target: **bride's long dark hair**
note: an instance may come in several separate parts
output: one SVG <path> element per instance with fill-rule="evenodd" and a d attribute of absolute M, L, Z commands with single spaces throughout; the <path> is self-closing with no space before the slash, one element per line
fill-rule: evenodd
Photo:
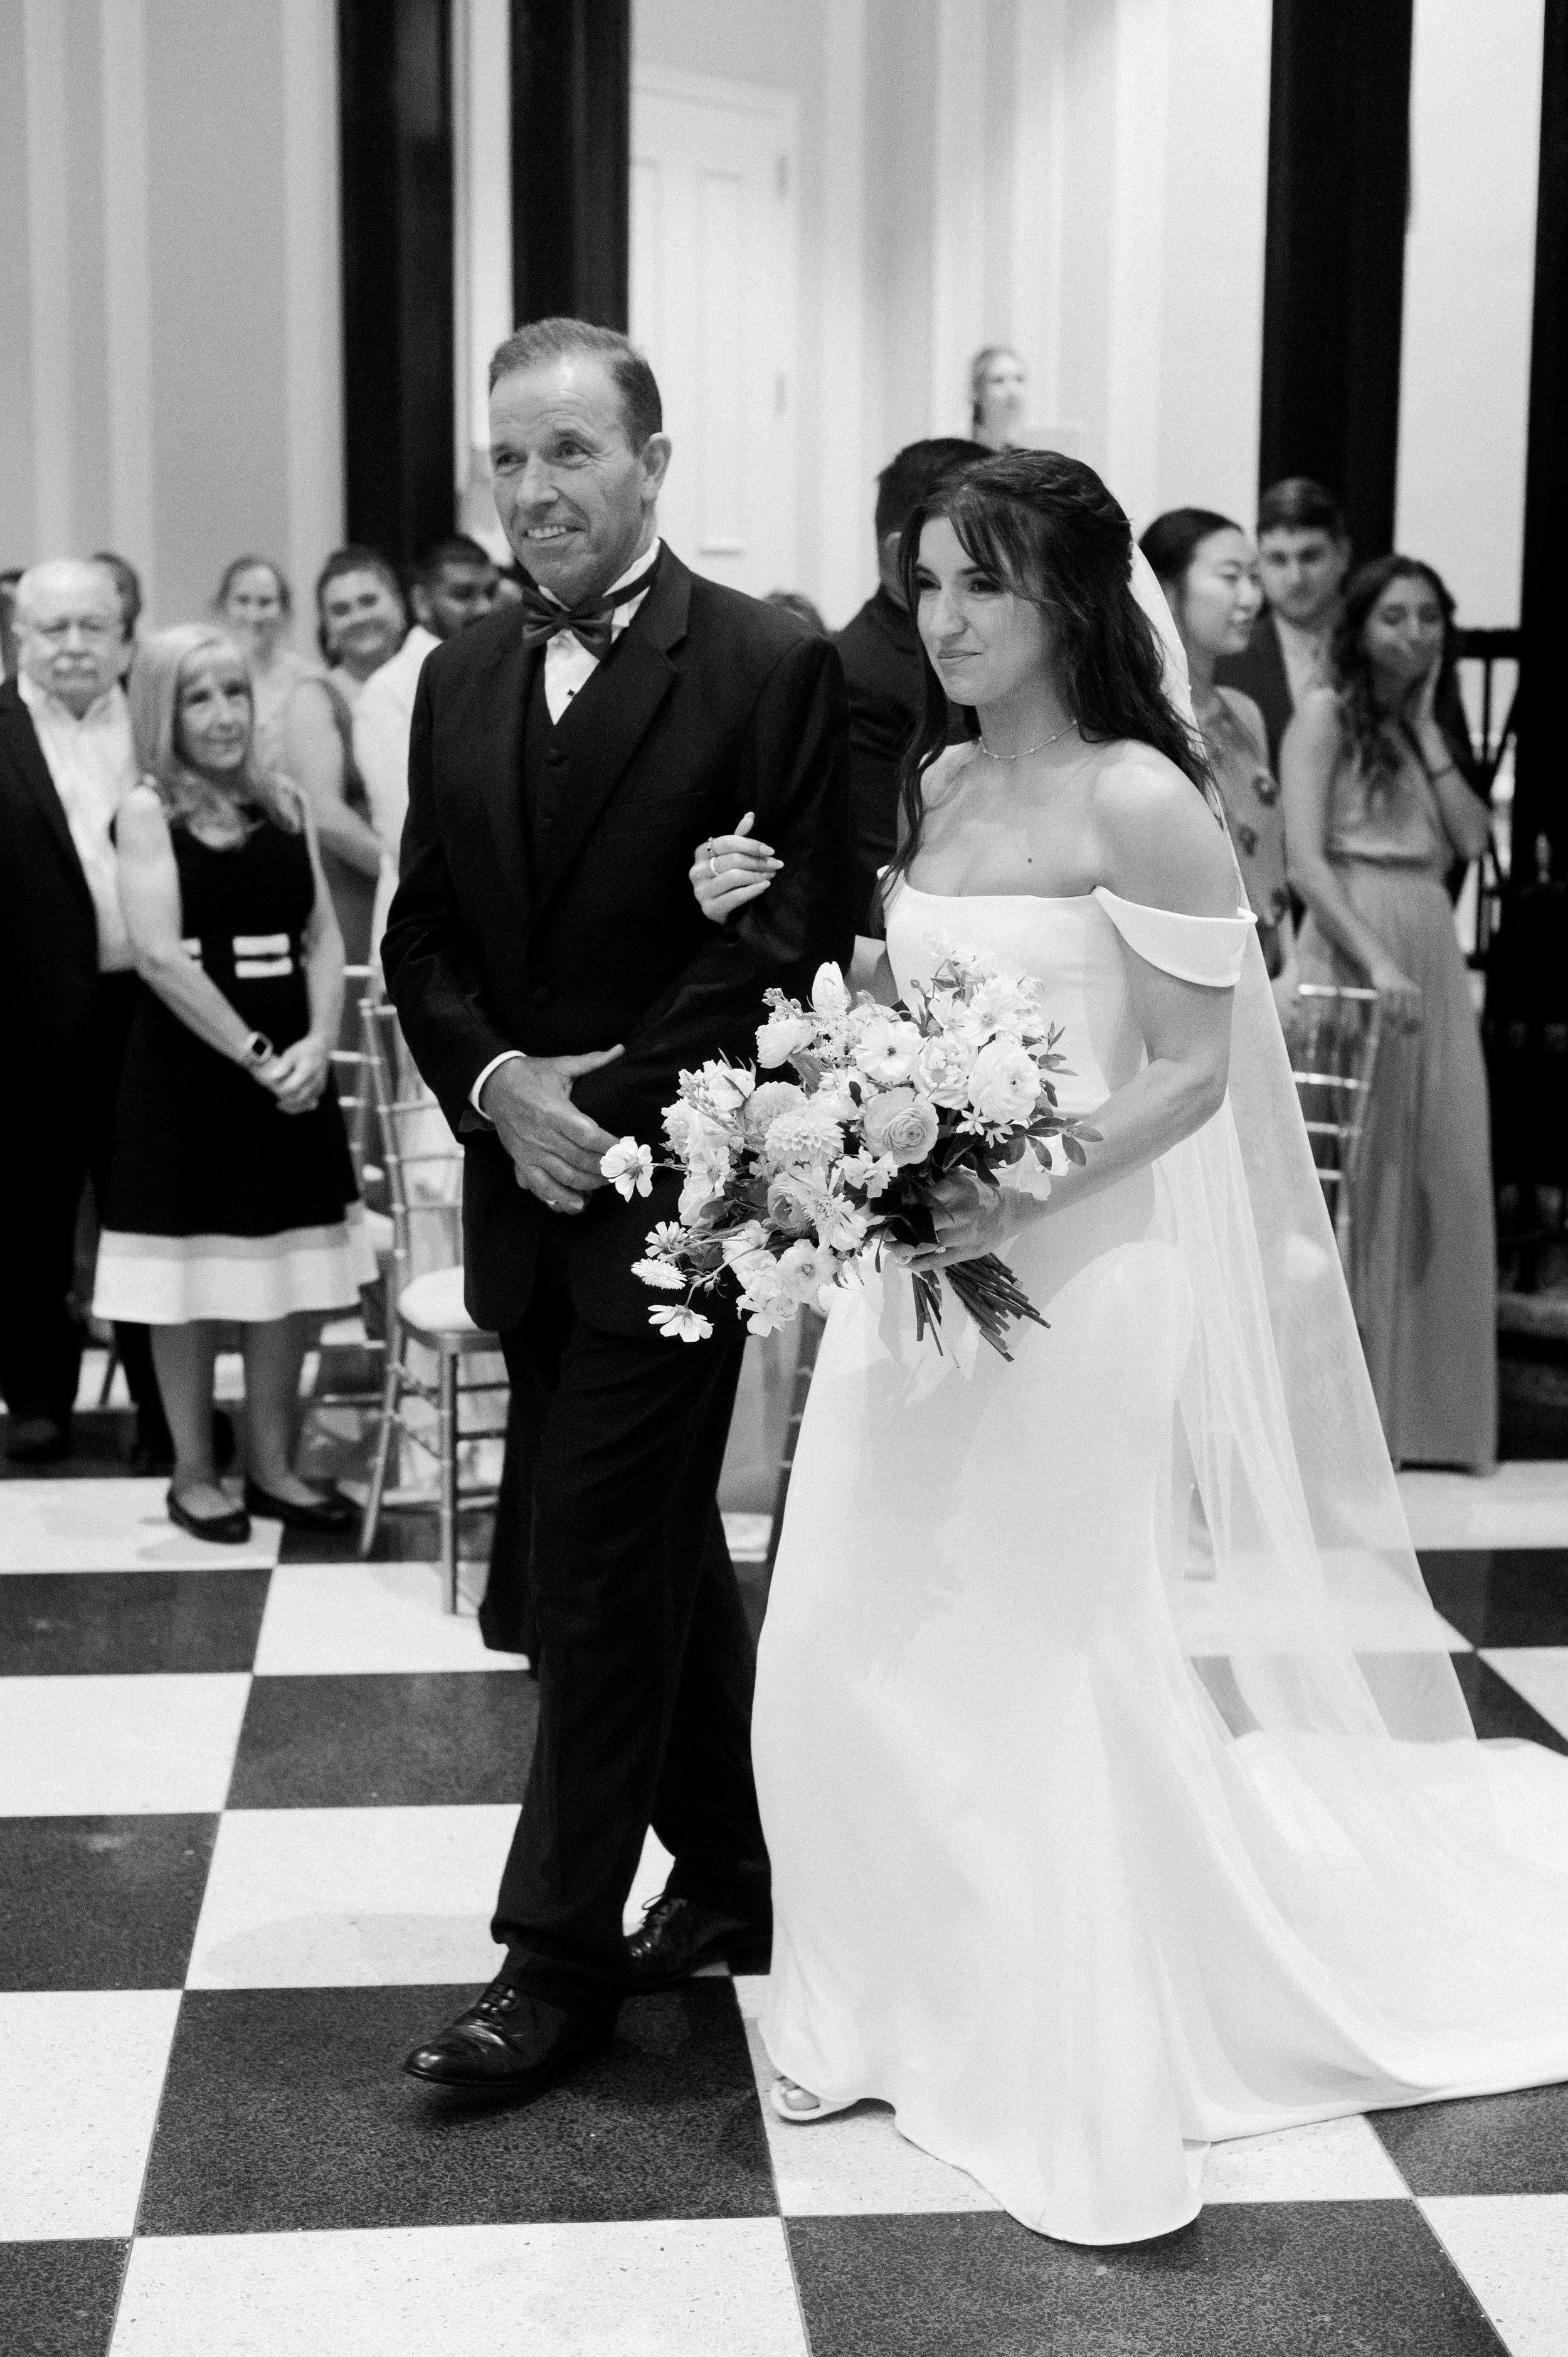
<path fill-rule="evenodd" d="M 914 511 L 903 533 L 899 558 L 900 582 L 911 615 L 918 610 L 917 579 L 922 528 L 934 518 L 946 518 L 972 564 L 1045 612 L 1052 627 L 1061 694 L 1087 743 L 1136 740 L 1166 756 L 1209 801 L 1214 790 L 1204 749 L 1165 697 L 1159 637 L 1129 587 L 1133 540 L 1128 518 L 1090 467 L 1058 453 L 1017 450 L 1000 455 L 935 488 Z M 949 741 L 951 714 L 940 681 L 928 660 L 924 667 L 925 711 L 900 767 L 900 842 L 884 885 L 906 872 L 918 852 L 923 819 L 922 774 Z M 976 712 L 968 706 L 963 716 L 971 738 L 980 734 Z"/>

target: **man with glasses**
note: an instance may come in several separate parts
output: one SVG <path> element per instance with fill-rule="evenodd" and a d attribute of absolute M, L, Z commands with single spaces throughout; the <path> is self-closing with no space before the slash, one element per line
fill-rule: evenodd
<path fill-rule="evenodd" d="M 0 1298 L 0 1390 L 8 1411 L 6 1454 L 15 1464 L 42 1463 L 69 1454 L 82 1338 L 70 1302 L 77 1215 L 88 1175 L 100 1191 L 107 1171 L 124 1044 L 138 987 L 116 884 L 113 822 L 137 770 L 122 673 L 125 654 L 122 603 L 114 576 L 101 564 L 60 559 L 30 567 L 16 585 L 14 618 L 18 674 L 0 686 L 0 968 L 8 1023 L 7 1146 L 0 1160 L 0 1229 L 12 1247 Z M 134 1470 L 156 1471 L 173 1458 L 145 1327 L 117 1326 L 118 1350 L 138 1415 Z"/>

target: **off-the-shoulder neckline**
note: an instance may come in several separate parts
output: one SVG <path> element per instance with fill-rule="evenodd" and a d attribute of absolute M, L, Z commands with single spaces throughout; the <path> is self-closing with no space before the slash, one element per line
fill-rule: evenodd
<path fill-rule="evenodd" d="M 1013 902 L 1046 906 L 1071 906 L 1097 900 L 1101 893 L 1123 907 L 1144 910 L 1158 917 L 1201 924 L 1252 921 L 1252 911 L 1241 908 L 1224 917 L 1209 917 L 1192 912 L 1173 910 L 1127 899 L 1106 886 L 1096 887 L 1085 894 L 1051 896 L 1024 893 L 993 894 L 937 894 L 914 886 L 907 877 L 899 879 L 901 888 L 925 899 L 957 903 L 976 902 Z"/>

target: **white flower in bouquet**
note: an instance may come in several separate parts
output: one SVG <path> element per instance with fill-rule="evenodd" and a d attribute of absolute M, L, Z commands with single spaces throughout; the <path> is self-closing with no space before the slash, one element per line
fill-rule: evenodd
<path fill-rule="evenodd" d="M 820 1016 L 831 1019 L 847 1016 L 850 997 L 841 970 L 835 963 L 825 963 L 819 967 L 813 981 L 811 996 L 811 1008 Z"/>
<path fill-rule="evenodd" d="M 874 1200 L 880 1196 L 897 1175 L 898 1165 L 891 1155 L 857 1155 L 846 1157 L 841 1166 L 841 1174 L 845 1184 L 863 1188 L 869 1199 Z"/>
<path fill-rule="evenodd" d="M 769 1124 L 779 1114 L 803 1107 L 808 1102 L 805 1091 L 792 1082 L 765 1082 L 757 1087 L 745 1104 L 742 1118 L 744 1133 L 748 1141 L 755 1142 L 766 1136 Z"/>
<path fill-rule="evenodd" d="M 722 1205 L 724 1199 L 724 1178 L 702 1168 L 694 1168 L 688 1173 L 678 1200 L 678 1214 L 682 1226 L 689 1228 L 698 1223 L 711 1206 Z"/>
<path fill-rule="evenodd" d="M 979 1050 L 970 1074 L 969 1101 L 980 1121 L 1010 1127 L 1026 1120 L 1038 1100 L 1042 1082 L 1034 1058 L 1016 1041 L 996 1040 Z"/>
<path fill-rule="evenodd" d="M 911 1088 L 897 1088 L 874 1096 L 864 1109 L 863 1125 L 867 1144 L 876 1156 L 890 1157 L 897 1167 L 921 1161 L 936 1143 L 940 1125 L 936 1106 Z"/>
<path fill-rule="evenodd" d="M 670 1290 L 685 1291 L 688 1280 L 680 1270 L 662 1260 L 644 1259 L 632 1264 L 632 1273 L 650 1286 Z"/>
<path fill-rule="evenodd" d="M 651 1193 L 653 1163 L 650 1148 L 628 1135 L 616 1142 L 602 1155 L 600 1166 L 602 1175 L 612 1183 L 622 1199 L 629 1201 L 635 1193 L 645 1197 Z"/>
<path fill-rule="evenodd" d="M 970 1074 L 977 1049 L 969 1042 L 951 1032 L 940 1032 L 923 1040 L 913 1078 L 919 1090 L 940 1106 L 954 1109 L 967 1102 Z"/>
<path fill-rule="evenodd" d="M 714 1330 L 711 1321 L 687 1305 L 661 1305 L 650 1310 L 650 1321 L 665 1338 L 694 1342 L 710 1338 Z"/>
<path fill-rule="evenodd" d="M 917 1025 L 886 1012 L 864 1027 L 854 1041 L 856 1064 L 868 1078 L 882 1085 L 896 1086 L 908 1081 L 915 1071 L 923 1046 L 922 1035 Z"/>
<path fill-rule="evenodd" d="M 802 1016 L 779 1013 L 770 1017 L 757 1031 L 757 1059 L 759 1067 L 765 1070 L 774 1070 L 789 1061 L 799 1052 L 806 1049 L 817 1035 L 817 1026 Z"/>
<path fill-rule="evenodd" d="M 822 1199 L 821 1190 L 793 1173 L 785 1172 L 770 1179 L 768 1195 L 768 1216 L 775 1230 L 788 1235 L 801 1235 L 815 1226 Z"/>
<path fill-rule="evenodd" d="M 1038 1200 L 1047 1200 L 1052 1189 L 1052 1178 L 1047 1165 L 1042 1158 L 1042 1151 L 1032 1142 L 1026 1140 L 1017 1157 L 1002 1165 L 997 1173 L 998 1183 L 1003 1189 L 1025 1195 Z"/>
<path fill-rule="evenodd" d="M 834 1254 L 812 1240 L 802 1238 L 790 1244 L 776 1263 L 779 1281 L 791 1299 L 801 1304 L 815 1301 L 824 1287 L 831 1285 L 838 1271 Z"/>
<path fill-rule="evenodd" d="M 825 1198 L 819 1210 L 815 1224 L 818 1241 L 836 1255 L 850 1255 L 857 1254 L 865 1242 L 870 1223 L 866 1213 L 840 1195 Z"/>
<path fill-rule="evenodd" d="M 768 1230 L 766 1222 L 758 1220 L 750 1222 L 724 1236 L 721 1248 L 725 1263 L 734 1269 L 738 1269 L 743 1263 L 749 1263 L 760 1250 L 767 1258 L 765 1249 Z"/>
<path fill-rule="evenodd" d="M 1030 1033 L 1047 1028 L 1041 1014 L 1041 996 L 1038 985 L 1029 976 L 996 974 L 983 982 L 969 1002 L 973 1014 L 993 1030 Z"/>
<path fill-rule="evenodd" d="M 722 1064 L 711 1063 L 703 1068 L 704 1092 L 714 1112 L 721 1117 L 733 1115 L 748 1099 L 756 1086 L 755 1076 L 749 1070 Z"/>
<path fill-rule="evenodd" d="M 832 1112 L 812 1099 L 799 1108 L 781 1113 L 768 1125 L 764 1143 L 767 1160 L 776 1170 L 800 1164 L 818 1166 L 832 1162 L 842 1154 L 843 1141 L 841 1127 Z"/>

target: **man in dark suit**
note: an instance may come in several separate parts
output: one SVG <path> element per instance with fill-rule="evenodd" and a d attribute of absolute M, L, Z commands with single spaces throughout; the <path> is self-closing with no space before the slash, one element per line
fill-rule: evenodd
<path fill-rule="evenodd" d="M 100 565 L 63 559 L 32 567 L 16 585 L 17 677 L 0 685 L 0 976 L 11 1034 L 6 1063 L 9 1134 L 0 1162 L 0 1228 L 11 1248 L 0 1296 L 0 1384 L 9 1413 L 7 1456 L 18 1463 L 48 1461 L 69 1453 L 83 1329 L 69 1308 L 77 1215 L 89 1173 L 101 1201 L 109 1163 L 124 1047 L 139 989 L 119 904 L 110 830 L 119 802 L 137 774 L 121 674 L 126 657 L 114 578 Z M 145 1326 L 118 1325 L 116 1342 L 138 1415 L 134 1468 L 149 1471 L 173 1460 Z"/>
<path fill-rule="evenodd" d="M 1297 706 L 1309 689 L 1328 681 L 1330 644 L 1352 552 L 1343 511 L 1332 493 L 1308 478 L 1288 478 L 1268 488 L 1260 500 L 1257 526 L 1260 580 L 1266 598 L 1244 653 L 1220 658 L 1215 667 L 1215 681 L 1251 695 L 1263 716 L 1273 773 L 1278 778 L 1281 742 Z"/>
<path fill-rule="evenodd" d="M 843 661 L 850 705 L 850 764 L 856 930 L 870 935 L 882 930 L 873 906 L 879 871 L 893 857 L 897 837 L 899 763 L 907 742 L 923 712 L 925 660 L 913 619 L 905 602 L 898 575 L 898 551 L 903 530 L 915 508 L 937 485 L 992 455 L 985 447 L 955 436 L 916 442 L 900 450 L 879 475 L 875 522 L 880 586 L 834 640 Z"/>
<path fill-rule="evenodd" d="M 539 1729 L 526 1793 L 492 1928 L 507 1961 L 479 2001 L 408 2059 L 417 2077 L 529 2091 L 602 2048 L 627 1993 L 670 1985 L 768 1925 L 768 1876 L 749 1763 L 750 1641 L 714 1501 L 743 1345 L 735 1316 L 715 1310 L 710 1339 L 671 1343 L 650 1326 L 651 1297 L 632 1271 L 651 1222 L 674 1211 L 678 1179 L 660 1174 L 647 1200 L 606 1189 L 599 1158 L 624 1134 L 658 1151 L 681 1070 L 716 1055 L 747 1059 L 768 985 L 805 991 L 820 961 L 849 954 L 845 700 L 837 654 L 778 610 L 694 576 L 657 538 L 656 499 L 671 456 L 651 371 L 623 337 L 571 319 L 522 328 L 491 363 L 492 460 L 498 511 L 532 582 L 526 596 L 428 655 L 410 737 L 409 813 L 382 960 L 413 1056 L 466 1146 L 467 1302 L 478 1322 L 499 1332 L 531 1456 L 531 1588 L 540 1632 Z M 768 896 L 720 931 L 701 915 L 687 881 L 694 845 L 751 809 L 787 863 Z M 650 1822 L 676 1861 L 665 1893 L 628 1943 L 622 1913 Z"/>

